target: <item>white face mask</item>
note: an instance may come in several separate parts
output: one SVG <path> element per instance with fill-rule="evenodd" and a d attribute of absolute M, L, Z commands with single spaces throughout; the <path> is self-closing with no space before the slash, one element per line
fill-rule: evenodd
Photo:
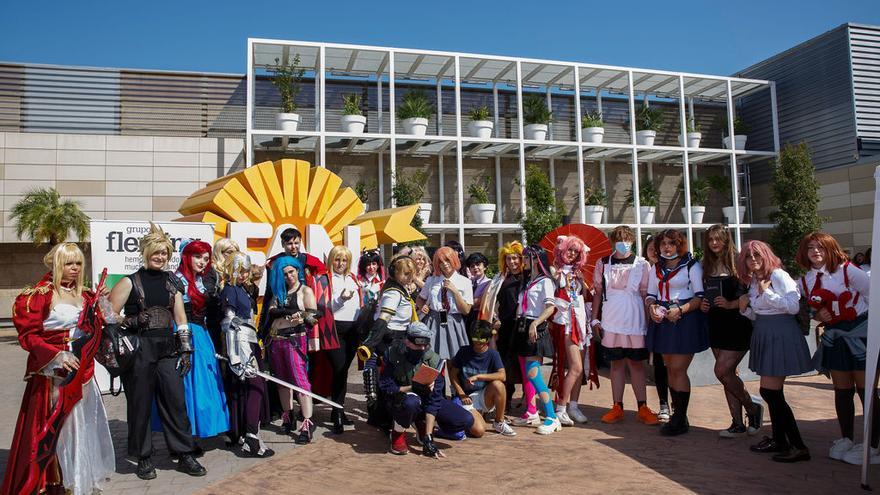
<path fill-rule="evenodd" d="M 660 254 L 660 257 L 666 260 L 673 260 L 679 257 L 680 256 L 676 253 L 672 253 L 674 254 L 668 255 Z"/>
<path fill-rule="evenodd" d="M 631 251 L 632 243 L 628 242 L 619 241 L 614 243 L 614 247 L 615 251 L 622 256 L 628 256 Z"/>

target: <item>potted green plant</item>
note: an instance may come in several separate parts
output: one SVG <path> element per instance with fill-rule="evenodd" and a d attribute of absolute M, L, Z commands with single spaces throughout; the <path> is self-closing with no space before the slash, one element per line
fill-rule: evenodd
<path fill-rule="evenodd" d="M 710 187 L 708 180 L 703 178 L 695 178 L 690 181 L 691 224 L 699 224 L 703 223 L 703 219 L 706 209 Z M 682 216 L 687 220 L 687 207 L 682 207 Z M 684 179 L 678 188 L 683 192 L 684 190 Z"/>
<path fill-rule="evenodd" d="M 468 192 L 471 196 L 472 204 L 469 209 L 470 214 L 475 223 L 480 224 L 493 224 L 496 205 L 490 202 L 489 196 L 492 183 L 491 177 L 483 175 L 478 175 L 473 178 L 468 188 Z"/>
<path fill-rule="evenodd" d="M 662 128 L 664 117 L 661 109 L 655 106 L 651 107 L 646 104 L 642 104 L 636 114 L 636 125 L 637 131 L 636 135 L 637 145 L 653 146 L 657 132 Z"/>
<path fill-rule="evenodd" d="M 401 120 L 403 128 L 403 133 L 416 136 L 425 136 L 428 124 L 428 120 L 433 112 L 433 108 L 428 99 L 424 91 L 418 90 L 411 90 L 404 94 L 401 104 L 397 109 L 397 115 Z"/>
<path fill-rule="evenodd" d="M 686 140 L 679 134 L 679 142 L 680 146 L 685 146 L 685 141 L 688 148 L 699 148 L 702 136 L 701 131 L 701 127 L 698 123 L 696 125 L 692 119 L 687 122 L 687 127 Z"/>
<path fill-rule="evenodd" d="M 654 183 L 650 180 L 640 181 L 639 196 L 640 205 L 639 212 L 640 223 L 645 224 L 650 224 L 654 223 L 656 209 L 659 203 L 659 191 Z M 629 188 L 626 199 L 628 204 L 635 205 L 633 190 Z"/>
<path fill-rule="evenodd" d="M 603 217 L 606 210 L 607 196 L 606 190 L 591 183 L 584 186 L 584 200 L 585 220 L 587 224 L 599 224 L 603 223 Z M 575 201 L 579 200 L 578 193 L 575 193 L 574 197 Z"/>
<path fill-rule="evenodd" d="M 536 95 L 528 95 L 523 100 L 524 138 L 528 140 L 542 141 L 546 140 L 549 126 L 552 121 L 552 113 L 548 107 L 544 98 Z"/>
<path fill-rule="evenodd" d="M 488 106 L 484 104 L 471 109 L 470 114 L 470 121 L 468 125 L 468 128 L 470 136 L 485 139 L 491 138 L 494 126 Z"/>
<path fill-rule="evenodd" d="M 520 214 L 519 221 L 528 244 L 538 244 L 546 234 L 562 224 L 562 212 L 564 208 L 561 201 L 557 201 L 555 189 L 550 183 L 546 170 L 539 165 L 533 163 L 527 165 L 525 179 L 526 211 Z M 522 183 L 517 177 L 514 182 L 518 185 Z"/>
<path fill-rule="evenodd" d="M 604 135 L 604 123 L 602 117 L 602 112 L 595 110 L 586 113 L 581 119 L 582 131 L 582 139 L 584 142 L 597 144 L 602 143 Z"/>
<path fill-rule="evenodd" d="M 300 119 L 299 114 L 295 113 L 297 108 L 295 100 L 300 91 L 300 85 L 305 69 L 299 66 L 301 61 L 300 55 L 296 54 L 290 63 L 281 63 L 280 58 L 275 58 L 275 65 L 267 67 L 267 71 L 272 75 L 271 82 L 279 91 L 281 99 L 281 112 L 276 114 L 276 126 L 279 130 L 293 132 L 297 130 Z"/>
<path fill-rule="evenodd" d="M 428 177 L 427 170 L 421 169 L 409 174 L 398 172 L 395 176 L 395 183 L 392 189 L 392 196 L 397 206 L 418 205 L 418 214 L 421 220 L 422 224 L 429 222 L 432 209 L 432 203 L 421 203 L 426 188 Z"/>
<path fill-rule="evenodd" d="M 343 104 L 342 116 L 341 120 L 343 132 L 359 134 L 363 133 L 366 123 L 366 119 L 361 110 L 361 95 L 356 93 L 342 94 Z"/>
<path fill-rule="evenodd" d="M 364 212 L 369 211 L 369 206 L 368 201 L 371 194 L 375 192 L 377 188 L 378 183 L 374 180 L 365 181 L 364 179 L 360 179 L 355 185 L 354 190 L 359 199 L 364 205 Z"/>
<path fill-rule="evenodd" d="M 745 150 L 748 134 L 751 128 L 739 117 L 735 116 L 733 125 L 734 133 L 734 140 L 735 150 Z M 726 115 L 721 118 L 723 140 L 722 141 L 724 149 L 730 149 L 729 125 Z"/>
<path fill-rule="evenodd" d="M 707 177 L 707 181 L 711 189 L 718 193 L 721 197 L 723 202 L 732 204 L 731 189 L 732 186 L 730 177 L 719 175 Z M 739 208 L 739 217 L 737 222 L 736 209 L 734 206 L 726 206 L 721 209 L 728 224 L 740 223 L 744 220 L 745 208 L 742 204 Z"/>

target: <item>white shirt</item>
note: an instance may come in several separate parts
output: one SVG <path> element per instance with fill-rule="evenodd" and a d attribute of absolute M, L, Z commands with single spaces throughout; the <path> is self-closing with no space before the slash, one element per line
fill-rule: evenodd
<path fill-rule="evenodd" d="M 858 300 L 854 306 L 859 316 L 868 310 L 870 286 L 870 277 L 868 273 L 851 264 L 846 270 L 849 281 L 849 289 L 846 288 L 843 263 L 831 274 L 823 267 L 819 269 L 812 268 L 804 275 L 808 292 L 814 289 L 817 273 L 822 273 L 821 282 L 821 287 L 838 296 L 848 289 L 852 294 L 853 300 L 859 295 Z M 802 280 L 797 280 L 798 291 L 805 297 L 810 296 L 805 293 Z"/>
<path fill-rule="evenodd" d="M 544 310 L 546 305 L 555 303 L 555 284 L 550 278 L 542 277 L 535 281 L 529 281 L 526 286 L 527 290 L 523 291 L 519 296 L 519 301 L 517 307 L 517 316 L 525 316 L 526 318 L 535 319 L 539 317 Z M 524 298 L 526 306 L 525 313 L 523 313 L 523 304 Z"/>
<path fill-rule="evenodd" d="M 702 268 L 699 262 L 695 262 L 689 269 L 686 265 L 682 265 L 676 274 L 668 280 L 668 295 L 666 288 L 666 283 L 662 283 L 662 292 L 660 280 L 657 275 L 657 271 L 656 266 L 649 271 L 649 279 L 647 291 L 648 297 L 652 297 L 659 301 L 667 302 L 680 301 L 690 299 L 696 296 L 702 296 L 704 291 L 702 278 L 703 276 Z M 660 261 L 662 264 L 665 260 Z"/>
<path fill-rule="evenodd" d="M 386 289 L 382 294 L 377 307 L 375 317 L 377 320 L 383 311 L 392 315 L 388 322 L 388 328 L 397 331 L 405 331 L 412 321 L 413 311 L 413 306 L 410 299 L 403 296 L 399 290 Z"/>
<path fill-rule="evenodd" d="M 334 272 L 332 276 L 332 295 L 331 306 L 334 316 L 334 320 L 348 322 L 355 321 L 358 317 L 360 310 L 359 286 L 352 275 L 341 275 Z M 353 292 L 353 296 L 346 300 L 341 299 L 342 290 Z"/>
<path fill-rule="evenodd" d="M 787 272 L 782 269 L 776 269 L 771 274 L 769 287 L 759 294 L 758 289 L 758 281 L 754 278 L 749 287 L 750 306 L 742 314 L 750 319 L 754 320 L 757 315 L 770 315 L 787 314 L 794 315 L 798 314 L 800 294 L 795 282 Z"/>
<path fill-rule="evenodd" d="M 441 294 L 445 278 L 442 274 L 438 276 L 430 276 L 425 280 L 425 284 L 420 293 L 419 297 L 427 301 L 429 309 L 440 312 L 444 310 Z M 466 303 L 473 304 L 473 287 L 470 279 L 458 273 L 453 273 L 449 279 L 459 292 Z M 449 314 L 456 314 L 460 313 L 456 304 L 454 295 L 450 289 L 446 294 L 449 305 Z"/>

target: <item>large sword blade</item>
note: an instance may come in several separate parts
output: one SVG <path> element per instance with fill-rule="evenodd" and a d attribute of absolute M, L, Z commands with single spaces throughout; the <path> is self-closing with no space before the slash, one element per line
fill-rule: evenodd
<path fill-rule="evenodd" d="M 260 371 L 252 367 L 252 371 L 258 376 L 282 386 L 303 394 L 336 408 L 340 409 L 344 409 L 343 406 L 322 396 L 318 395 L 282 380 L 271 375 Z M 215 354 L 215 357 L 219 360 L 228 361 L 228 358 L 219 354 Z"/>

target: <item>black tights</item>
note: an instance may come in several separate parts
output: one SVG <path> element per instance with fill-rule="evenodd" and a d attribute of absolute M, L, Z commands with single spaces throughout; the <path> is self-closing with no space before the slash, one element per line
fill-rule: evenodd
<path fill-rule="evenodd" d="M 806 447 L 802 439 L 795 419 L 792 411 L 785 399 L 783 390 L 774 390 L 760 387 L 760 395 L 765 401 L 767 405 L 771 419 L 773 438 L 777 443 L 790 445 L 795 448 L 800 449 L 805 449 Z"/>
<path fill-rule="evenodd" d="M 658 395 L 660 404 L 668 404 L 669 400 L 668 373 L 664 363 L 662 355 L 654 352 L 653 357 L 654 380 Z"/>

